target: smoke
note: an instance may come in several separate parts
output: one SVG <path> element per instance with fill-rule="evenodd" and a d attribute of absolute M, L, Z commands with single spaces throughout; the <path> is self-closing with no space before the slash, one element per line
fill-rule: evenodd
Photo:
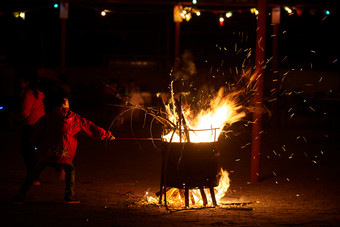
<path fill-rule="evenodd" d="M 194 62 L 194 58 L 191 50 L 185 50 L 181 57 L 178 68 L 173 74 L 173 80 L 176 81 L 187 81 L 197 74 L 196 66 Z"/>

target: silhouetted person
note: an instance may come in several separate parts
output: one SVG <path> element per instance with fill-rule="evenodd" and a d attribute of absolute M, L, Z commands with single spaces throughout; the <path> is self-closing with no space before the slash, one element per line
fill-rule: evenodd
<path fill-rule="evenodd" d="M 41 117 L 45 115 L 45 112 L 43 100 L 45 96 L 38 88 L 38 77 L 36 73 L 31 72 L 23 76 L 20 81 L 21 93 L 21 114 L 20 118 L 23 122 L 22 133 L 22 154 L 26 168 L 28 174 L 31 171 L 37 162 L 37 159 L 35 155 L 35 150 L 30 140 L 36 123 Z M 34 182 L 34 185 L 41 185 L 37 177 Z"/>

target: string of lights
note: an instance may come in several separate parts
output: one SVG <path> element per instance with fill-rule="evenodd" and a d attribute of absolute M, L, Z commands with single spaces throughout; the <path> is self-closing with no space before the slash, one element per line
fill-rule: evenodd
<path fill-rule="evenodd" d="M 176 5 L 174 11 L 174 17 L 176 17 L 181 21 L 190 21 L 194 16 L 199 17 L 203 14 L 208 13 L 212 13 L 216 15 L 218 19 L 220 26 L 223 26 L 224 22 L 229 19 L 235 14 L 250 13 L 256 16 L 258 15 L 258 10 L 255 8 L 234 8 L 227 10 L 217 10 L 200 7 L 197 0 L 192 0 L 192 5 L 186 6 L 180 5 Z M 37 8 L 29 8 L 22 10 L 17 10 L 9 12 L 0 12 L 0 15 L 4 15 L 8 13 L 12 14 L 16 18 L 26 19 L 26 14 L 33 12 L 37 10 L 44 10 L 48 8 L 53 8 L 57 9 L 61 7 L 59 3 L 55 3 L 51 3 Z M 299 16 L 304 12 L 306 12 L 314 16 L 317 12 L 321 10 L 325 17 L 331 14 L 331 11 L 328 9 L 310 9 L 285 6 L 281 8 L 289 15 L 293 15 L 295 14 Z M 85 8 L 93 10 L 103 17 L 107 16 L 108 14 L 123 13 L 118 10 L 111 8 L 104 8 L 100 9 L 96 7 L 82 4 L 74 3 L 71 4 L 71 11 L 73 7 L 81 8 Z M 141 14 L 150 13 L 162 13 L 158 10 L 153 10 L 155 11 L 141 12 Z M 137 13 L 139 12 L 133 9 L 133 13 Z M 129 14 L 125 9 L 124 13 Z"/>

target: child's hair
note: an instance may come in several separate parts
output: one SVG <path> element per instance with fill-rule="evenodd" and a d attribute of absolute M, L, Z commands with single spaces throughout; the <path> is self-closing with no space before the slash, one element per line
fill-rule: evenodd
<path fill-rule="evenodd" d="M 55 108 L 60 107 L 64 104 L 65 100 L 65 98 L 69 99 L 70 95 L 70 93 L 67 88 L 61 85 L 57 85 L 51 88 L 51 89 L 46 96 L 45 101 L 45 109 L 48 111 L 50 111 L 54 109 Z"/>
<path fill-rule="evenodd" d="M 36 98 L 38 97 L 39 84 L 38 73 L 36 71 L 32 70 L 29 71 L 21 75 L 20 76 L 21 80 L 30 82 L 29 83 L 29 88 L 31 88 Z"/>

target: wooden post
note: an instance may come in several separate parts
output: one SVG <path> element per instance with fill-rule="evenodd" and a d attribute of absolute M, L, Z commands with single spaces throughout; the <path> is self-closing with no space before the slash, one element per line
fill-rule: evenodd
<path fill-rule="evenodd" d="M 272 40 L 273 56 L 272 67 L 273 71 L 279 70 L 278 69 L 278 42 L 280 18 L 280 7 L 274 7 L 276 8 L 272 8 L 272 22 L 271 20 L 273 27 L 273 40 Z"/>
<path fill-rule="evenodd" d="M 278 70 L 278 38 L 279 24 L 273 24 L 273 56 L 272 69 L 274 70 Z"/>
<path fill-rule="evenodd" d="M 262 117 L 263 95 L 263 81 L 265 61 L 265 54 L 266 32 L 267 0 L 258 0 L 258 10 L 259 12 L 257 22 L 257 36 L 256 41 L 255 64 L 256 68 L 254 73 L 257 75 L 257 79 L 255 88 L 254 103 L 253 123 L 252 132 L 252 140 L 251 163 L 251 182 L 255 183 L 259 182 L 260 176 L 260 163 L 261 135 Z"/>
<path fill-rule="evenodd" d="M 179 66 L 180 58 L 180 34 L 181 22 L 175 22 L 175 36 L 174 59 L 174 70 L 177 71 Z"/>
<path fill-rule="evenodd" d="M 271 77 L 270 88 L 273 92 L 277 92 L 280 89 L 278 85 L 279 73 L 278 74 L 279 64 L 279 51 L 278 47 L 279 43 L 279 35 L 280 13 L 280 7 L 273 7 L 272 10 L 272 14 L 271 23 L 273 27 L 272 42 L 272 53 L 273 57 L 272 62 L 272 68 Z M 279 119 L 278 102 L 271 102 L 269 106 L 271 110 L 272 114 L 272 118 L 271 123 L 274 127 L 279 125 Z"/>
<path fill-rule="evenodd" d="M 175 5 L 173 11 L 173 18 L 175 25 L 175 34 L 174 53 L 174 70 L 175 72 L 178 70 L 180 58 L 180 33 L 181 23 L 183 20 L 182 15 L 181 17 L 181 12 L 183 8 L 183 6 L 181 5 Z"/>
<path fill-rule="evenodd" d="M 62 0 L 60 6 L 59 4 L 60 9 L 59 13 L 59 17 L 61 20 L 61 65 L 61 73 L 64 74 L 66 70 L 66 21 L 68 18 L 69 4 L 68 0 Z"/>
<path fill-rule="evenodd" d="M 45 59 L 46 55 L 45 57 L 45 36 L 44 21 L 44 17 L 41 17 L 41 34 L 40 51 L 40 64 L 41 62 L 40 66 L 42 67 L 46 66 L 47 61 Z"/>
<path fill-rule="evenodd" d="M 62 18 L 61 21 L 61 73 L 65 73 L 66 69 L 66 19 Z"/>

